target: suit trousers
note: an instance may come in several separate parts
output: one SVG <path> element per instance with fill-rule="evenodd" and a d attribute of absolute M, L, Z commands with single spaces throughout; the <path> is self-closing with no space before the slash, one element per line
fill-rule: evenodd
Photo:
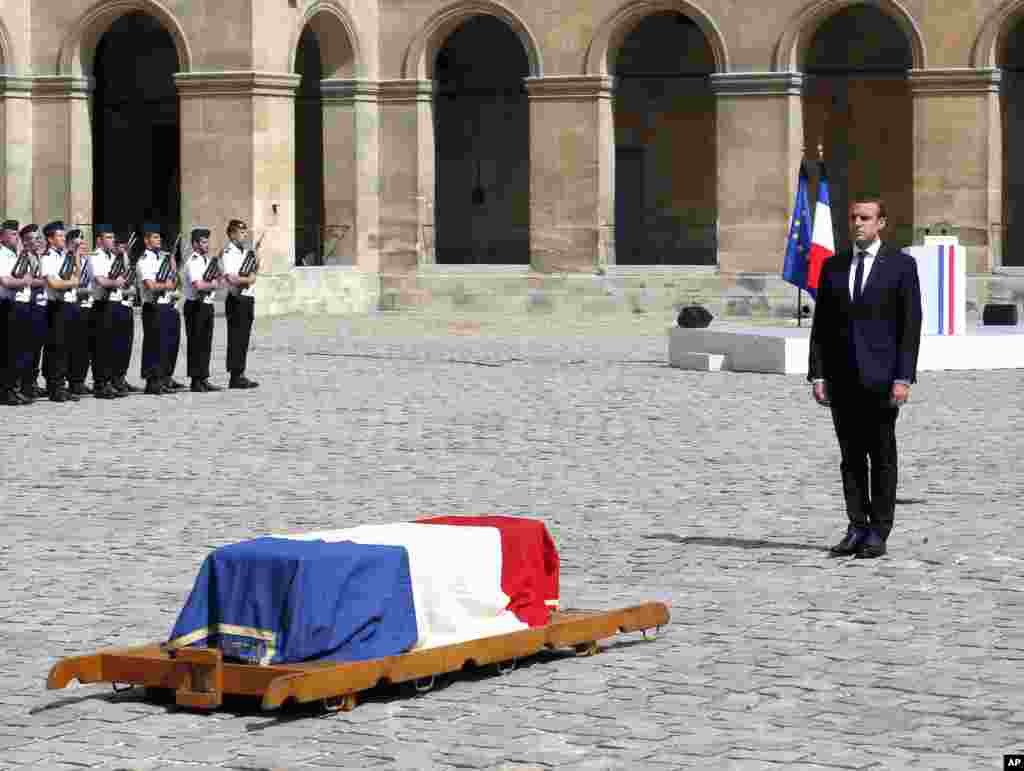
<path fill-rule="evenodd" d="M 227 371 L 234 377 L 243 375 L 246 368 L 247 356 L 254 316 L 255 297 L 228 294 L 225 304 L 225 312 L 227 324 L 227 341 L 226 364 Z"/>
<path fill-rule="evenodd" d="M 134 318 L 134 308 L 130 305 L 126 305 L 121 302 L 111 302 L 111 309 L 112 326 L 111 373 L 114 380 L 120 380 L 126 377 L 129 370 L 134 340 L 135 325 Z"/>
<path fill-rule="evenodd" d="M 893 527 L 898 474 L 898 460 L 894 426 L 899 412 L 898 408 L 888 406 L 887 400 L 875 392 L 855 391 L 833 398 L 832 416 L 841 454 L 841 474 L 847 514 L 851 525 L 859 527 L 872 527 L 885 541 Z"/>
<path fill-rule="evenodd" d="M 112 370 L 113 332 L 114 326 L 112 312 L 112 303 L 106 300 L 98 300 L 94 302 L 92 313 L 92 319 L 94 347 L 94 353 L 92 363 L 94 385 L 101 386 L 113 379 Z"/>
<path fill-rule="evenodd" d="M 95 346 L 94 311 L 92 307 L 79 307 L 79 320 L 76 326 L 75 344 L 69 348 L 68 357 L 68 379 L 70 384 L 83 384 L 95 357 Z"/>
<path fill-rule="evenodd" d="M 184 316 L 187 339 L 187 374 L 189 378 L 198 379 L 207 379 L 210 375 L 209 367 L 212 348 L 214 325 L 214 308 L 212 304 L 197 300 L 187 300 L 184 305 Z"/>
<path fill-rule="evenodd" d="M 80 308 L 75 302 L 51 301 L 47 304 L 48 320 L 48 334 L 45 348 L 44 373 L 49 389 L 64 387 L 69 373 L 70 359 L 70 349 L 79 343 L 79 334 Z"/>
<path fill-rule="evenodd" d="M 12 334 L 11 326 L 12 302 L 6 299 L 0 302 L 0 369 L 0 391 L 5 390 L 10 387 L 9 381 L 13 374 L 9 367 L 9 362 L 13 359 L 12 351 L 15 338 Z"/>

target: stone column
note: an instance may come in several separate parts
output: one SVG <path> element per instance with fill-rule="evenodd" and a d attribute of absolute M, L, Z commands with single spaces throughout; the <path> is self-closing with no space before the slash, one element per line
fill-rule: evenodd
<path fill-rule="evenodd" d="M 914 223 L 917 230 L 944 220 L 954 225 L 964 246 L 968 273 L 988 273 L 1000 264 L 1002 237 L 1002 128 L 999 93 L 1000 71 L 993 69 L 940 69 L 910 70 L 909 77 L 914 113 Z"/>
<path fill-rule="evenodd" d="M 175 77 L 180 100 L 181 130 L 181 223 L 184 232 L 200 224 L 211 228 L 214 249 L 224 242 L 226 222 L 232 218 L 246 219 L 254 236 L 265 234 L 261 252 L 265 273 L 286 272 L 293 264 L 295 215 L 294 210 L 294 97 L 300 78 L 296 74 L 241 71 L 176 73 Z"/>
<path fill-rule="evenodd" d="M 530 105 L 530 234 L 531 266 L 539 272 L 594 272 L 613 259 L 603 236 L 612 231 L 614 220 L 614 132 L 612 108 L 612 78 L 603 75 L 583 76 L 556 76 L 525 79 Z"/>
<path fill-rule="evenodd" d="M 92 225 L 93 184 L 93 161 L 90 98 L 92 84 L 91 79 L 67 76 L 41 76 L 33 78 L 32 143 L 32 210 L 41 222 L 63 217 L 69 229 L 79 224 Z"/>
<path fill-rule="evenodd" d="M 757 273 L 781 273 L 782 259 L 796 186 L 803 143 L 802 110 L 802 74 L 794 72 L 751 72 L 747 73 L 715 73 L 710 78 L 717 97 L 718 161 L 719 270 L 722 274 Z"/>
<path fill-rule="evenodd" d="M 433 115 L 433 82 L 428 80 L 387 80 L 379 83 L 380 120 L 379 167 L 380 202 L 379 215 L 379 270 L 388 273 L 408 273 L 418 266 L 433 263 L 433 211 L 435 192 L 435 153 Z"/>
<path fill-rule="evenodd" d="M 336 235 L 343 240 L 338 250 L 341 255 L 351 255 L 351 263 L 363 271 L 376 272 L 380 269 L 378 245 L 380 218 L 379 89 L 376 83 L 359 80 L 322 80 L 321 87 L 323 106 L 323 147 L 325 227 L 342 226 Z"/>
<path fill-rule="evenodd" d="M 24 224 L 31 221 L 33 213 L 32 189 L 33 175 L 33 108 L 31 98 L 32 81 L 28 78 L 0 75 L 0 150 L 0 171 L 3 175 L 3 189 L 0 193 L 4 216 L 17 219 Z"/>

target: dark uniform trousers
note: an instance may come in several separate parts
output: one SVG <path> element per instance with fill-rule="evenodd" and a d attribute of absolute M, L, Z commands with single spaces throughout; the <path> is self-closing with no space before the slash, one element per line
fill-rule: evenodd
<path fill-rule="evenodd" d="M 1 300 L 0 305 L 0 366 L 2 370 L 0 374 L 0 390 L 5 390 L 11 386 L 10 378 L 14 376 L 10 369 L 9 364 L 13 357 L 12 353 L 15 339 L 11 333 L 11 326 L 12 302 L 8 300 Z"/>
<path fill-rule="evenodd" d="M 30 306 L 31 333 L 28 342 L 28 349 L 31 360 L 22 382 L 22 387 L 26 390 L 35 385 L 41 368 L 42 356 L 49 334 L 48 305 L 41 305 L 37 303 L 34 296 Z"/>
<path fill-rule="evenodd" d="M 93 380 L 95 386 L 101 386 L 113 380 L 112 354 L 113 348 L 114 329 L 112 305 L 117 303 L 112 303 L 107 300 L 95 300 L 92 310 L 92 324 L 93 356 L 92 360 Z"/>
<path fill-rule="evenodd" d="M 31 343 L 33 334 L 32 325 L 32 303 L 12 301 L 7 315 L 7 333 L 8 345 L 5 369 L 4 387 L 12 389 L 20 388 L 32 371 L 32 350 Z"/>
<path fill-rule="evenodd" d="M 147 302 L 143 304 L 143 327 L 144 333 L 141 368 L 141 378 L 147 379 L 171 377 L 180 344 L 180 332 L 181 324 L 180 317 L 175 306 L 168 303 Z"/>
<path fill-rule="evenodd" d="M 95 356 L 95 348 L 94 309 L 90 307 L 79 307 L 79 317 L 75 333 L 74 344 L 69 348 L 68 357 L 68 380 L 70 384 L 80 385 L 85 382 L 87 374 Z"/>
<path fill-rule="evenodd" d="M 243 375 L 246 368 L 247 355 L 254 316 L 255 297 L 228 294 L 225 303 L 225 313 L 227 325 L 227 341 L 226 364 L 227 371 L 234 377 Z"/>
<path fill-rule="evenodd" d="M 133 307 L 125 305 L 121 302 L 110 302 L 110 314 L 112 322 L 112 333 L 110 349 L 111 358 L 110 363 L 112 377 L 118 381 L 126 377 L 129 369 L 134 339 L 135 324 Z"/>
<path fill-rule="evenodd" d="M 214 308 L 212 304 L 197 300 L 187 300 L 184 306 L 184 316 L 187 339 L 187 374 L 189 378 L 207 379 L 210 375 L 209 366 L 212 348 L 214 325 Z"/>
<path fill-rule="evenodd" d="M 52 390 L 64 386 L 69 373 L 70 361 L 70 349 L 79 343 L 80 331 L 80 309 L 77 303 L 51 299 L 47 306 L 48 318 L 48 333 L 45 348 L 44 374 L 48 388 Z"/>

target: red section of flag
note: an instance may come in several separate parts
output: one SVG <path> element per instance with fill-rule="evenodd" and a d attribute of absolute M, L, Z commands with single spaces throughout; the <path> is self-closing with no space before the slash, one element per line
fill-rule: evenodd
<path fill-rule="evenodd" d="M 826 260 L 832 256 L 833 252 L 823 245 L 816 243 L 812 243 L 808 259 L 809 263 L 808 268 L 808 287 L 812 289 L 817 289 L 819 285 L 820 277 L 823 266 Z"/>
<path fill-rule="evenodd" d="M 542 521 L 528 518 L 483 515 L 479 516 L 441 516 L 415 520 L 419 523 L 464 526 L 492 527 L 499 530 L 502 544 L 502 560 L 501 583 L 502 591 L 510 597 L 508 608 L 523 622 L 532 627 L 544 626 L 550 622 L 550 610 L 558 604 L 560 561 L 554 542 Z"/>
<path fill-rule="evenodd" d="M 949 289 L 948 293 L 949 297 L 948 303 L 949 313 L 949 335 L 956 335 L 955 316 L 955 252 L 954 248 L 951 244 L 948 249 L 949 255 L 949 268 L 948 273 L 949 279 L 948 281 Z"/>

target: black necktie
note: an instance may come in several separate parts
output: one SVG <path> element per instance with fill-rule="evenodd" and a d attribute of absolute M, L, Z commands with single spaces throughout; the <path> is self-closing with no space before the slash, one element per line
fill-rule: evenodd
<path fill-rule="evenodd" d="M 860 302 L 862 294 L 862 286 L 864 270 L 864 265 L 865 259 L 869 254 L 864 251 L 858 252 L 858 262 L 854 278 L 853 295 L 853 301 L 855 304 Z"/>

